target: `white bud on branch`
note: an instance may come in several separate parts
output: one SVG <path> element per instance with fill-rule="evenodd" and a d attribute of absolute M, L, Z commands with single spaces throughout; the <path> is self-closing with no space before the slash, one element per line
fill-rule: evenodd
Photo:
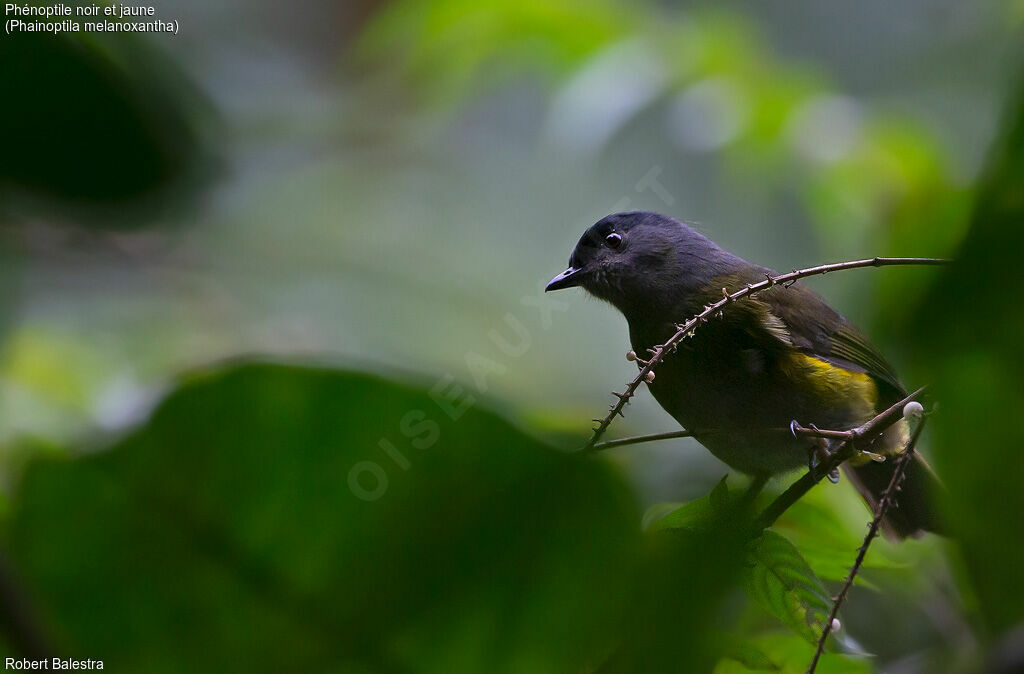
<path fill-rule="evenodd" d="M 909 421 L 916 421 L 922 418 L 924 411 L 922 404 L 916 401 L 911 401 L 906 404 L 903 409 L 903 417 Z"/>

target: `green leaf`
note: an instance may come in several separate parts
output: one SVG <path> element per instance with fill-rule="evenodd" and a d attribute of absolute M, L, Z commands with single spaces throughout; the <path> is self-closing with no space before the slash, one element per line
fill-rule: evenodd
<path fill-rule="evenodd" d="M 710 493 L 709 498 L 712 507 L 718 512 L 722 512 L 728 508 L 729 490 L 726 482 L 728 475 L 724 475 Z"/>
<path fill-rule="evenodd" d="M 667 502 L 652 505 L 645 511 L 642 518 L 641 527 L 644 531 L 653 530 L 657 530 L 656 523 L 668 514 L 686 505 L 678 502 Z"/>
<path fill-rule="evenodd" d="M 705 496 L 665 512 L 660 506 L 653 506 L 644 517 L 648 522 L 645 528 L 649 531 L 661 531 L 671 529 L 694 529 L 706 526 L 710 521 L 713 511 L 710 496 Z M 678 504 L 662 504 L 667 507 Z M 662 511 L 658 514 L 656 508 Z"/>
<path fill-rule="evenodd" d="M 103 659 L 108 670 L 160 672 L 285 671 L 584 671 L 604 656 L 634 604 L 629 600 L 640 550 L 637 513 L 625 480 L 603 461 L 584 461 L 551 449 L 494 415 L 474 406 L 453 420 L 445 411 L 464 398 L 438 400 L 427 392 L 368 375 L 250 363 L 193 377 L 163 402 L 146 425 L 109 448 L 80 458 L 40 457 L 28 464 L 1 531 L 17 572 L 64 651 Z"/>
<path fill-rule="evenodd" d="M 813 643 L 819 637 L 831 607 L 824 587 L 797 549 L 784 537 L 770 530 L 765 532 L 750 544 L 747 568 L 743 578 L 743 586 L 749 597 L 804 638 Z"/>
<path fill-rule="evenodd" d="M 720 515 L 725 515 L 729 507 L 729 491 L 726 482 L 728 476 L 723 476 L 709 495 L 684 504 L 674 503 L 667 503 L 652 505 L 645 513 L 643 519 L 643 528 L 647 531 L 659 531 L 669 529 L 689 529 L 704 528 L 715 525 L 714 519 Z"/>
<path fill-rule="evenodd" d="M 857 555 L 857 551 L 863 540 L 863 526 L 870 514 L 866 509 L 858 508 L 858 512 L 863 511 L 864 522 L 860 523 L 860 529 L 855 533 L 837 516 L 836 511 L 842 504 L 829 503 L 827 506 L 805 497 L 789 508 L 773 527 L 778 533 L 782 533 L 798 548 L 805 559 L 821 580 L 844 581 Z M 894 569 L 906 566 L 887 555 L 884 541 L 875 541 L 861 569 Z M 873 587 L 861 573 L 854 580 L 859 586 Z M 835 499 L 836 494 L 828 494 Z"/>
<path fill-rule="evenodd" d="M 773 663 L 776 669 L 784 674 L 805 674 L 816 647 L 798 636 L 787 633 L 770 632 L 748 639 L 746 643 L 758 650 Z M 870 674 L 873 670 L 870 659 L 827 653 L 821 656 L 815 674 Z M 714 674 L 745 674 L 749 669 L 732 659 L 724 659 L 714 668 Z"/>
<path fill-rule="evenodd" d="M 722 643 L 723 656 L 740 664 L 745 669 L 751 671 L 777 671 L 781 668 L 759 647 L 750 641 L 731 635 L 726 634 L 719 637 Z"/>

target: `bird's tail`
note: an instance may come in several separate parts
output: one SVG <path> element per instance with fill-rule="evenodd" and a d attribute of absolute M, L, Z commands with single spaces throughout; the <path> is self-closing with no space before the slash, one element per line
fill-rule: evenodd
<path fill-rule="evenodd" d="M 942 533 L 942 528 L 933 499 L 941 485 L 933 470 L 918 453 L 911 460 L 906 467 L 904 480 L 893 507 L 889 508 L 882 522 L 884 532 L 891 538 L 902 539 L 912 536 L 918 536 L 926 532 Z M 851 481 L 874 511 L 881 496 L 891 481 L 895 462 L 891 459 L 883 463 L 869 461 L 861 465 L 847 466 L 846 472 Z"/>

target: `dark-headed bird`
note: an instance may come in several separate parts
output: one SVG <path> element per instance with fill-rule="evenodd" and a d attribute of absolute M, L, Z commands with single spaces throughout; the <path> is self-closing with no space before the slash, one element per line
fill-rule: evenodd
<path fill-rule="evenodd" d="M 776 286 L 728 306 L 721 317 L 702 325 L 663 360 L 648 387 L 657 402 L 714 455 L 737 471 L 764 479 L 812 463 L 823 449 L 821 439 L 787 433 L 792 421 L 825 429 L 843 430 L 855 428 L 907 395 L 892 367 L 862 333 L 809 288 L 797 283 Z M 653 213 L 631 212 L 607 216 L 584 232 L 569 260 L 569 268 L 551 280 L 546 291 L 578 286 L 615 306 L 626 318 L 633 350 L 642 357 L 648 349 L 668 341 L 677 325 L 723 297 L 723 289 L 731 293 L 774 272 L 733 255 L 679 220 Z M 927 496 L 936 480 L 923 460 L 909 464 L 898 507 L 890 510 L 884 523 L 889 534 L 904 537 L 937 528 Z M 845 469 L 862 495 L 873 505 L 892 477 L 892 461 L 880 463 L 860 455 L 846 463 Z M 908 437 L 907 423 L 901 420 L 871 445 L 872 452 L 890 456 L 904 450 Z"/>

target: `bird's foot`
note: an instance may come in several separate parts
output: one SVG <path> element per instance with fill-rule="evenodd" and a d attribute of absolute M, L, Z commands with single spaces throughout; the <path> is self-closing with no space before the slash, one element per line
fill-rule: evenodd
<path fill-rule="evenodd" d="M 820 464 L 830 458 L 832 453 L 830 449 L 832 442 L 823 438 L 820 438 L 808 448 L 808 468 L 815 482 L 825 476 L 833 484 L 839 483 L 840 475 L 838 467 L 831 469 L 826 475 L 822 476 L 819 472 L 819 468 Z"/>

